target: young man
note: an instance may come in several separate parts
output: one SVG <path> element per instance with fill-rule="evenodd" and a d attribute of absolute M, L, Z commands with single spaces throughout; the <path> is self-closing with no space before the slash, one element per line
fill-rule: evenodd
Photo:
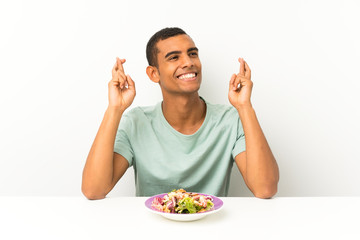
<path fill-rule="evenodd" d="M 197 94 L 202 80 L 201 64 L 197 47 L 191 38 L 180 28 L 165 28 L 154 34 L 147 44 L 147 57 L 149 64 L 146 70 L 147 74 L 152 81 L 159 84 L 164 100 L 153 107 L 136 107 L 123 116 L 124 111 L 130 106 L 135 96 L 135 84 L 129 75 L 125 74 L 123 66 L 125 59 L 117 59 L 112 71 L 112 79 L 109 83 L 109 104 L 98 132 L 89 153 L 83 172 L 82 192 L 88 199 L 102 199 L 108 194 L 130 166 L 135 168 L 136 196 L 148 196 L 170 191 L 176 188 L 183 188 L 188 191 L 199 192 L 221 196 L 227 196 L 231 169 L 235 161 L 248 187 L 257 198 L 270 198 L 276 193 L 279 176 L 278 166 L 262 131 L 250 101 L 252 88 L 251 73 L 249 66 L 243 59 L 239 57 L 240 71 L 232 76 L 229 83 L 229 101 L 234 106 L 215 105 L 207 102 Z"/>

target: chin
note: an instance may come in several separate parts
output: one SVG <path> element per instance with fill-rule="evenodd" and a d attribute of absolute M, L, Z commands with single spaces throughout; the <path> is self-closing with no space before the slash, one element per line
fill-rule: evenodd
<path fill-rule="evenodd" d="M 189 83 L 183 85 L 182 88 L 183 91 L 188 92 L 190 93 L 199 91 L 201 84 L 201 80 L 199 81 L 195 81 L 191 83 L 187 82 Z"/>
<path fill-rule="evenodd" d="M 185 93 L 190 93 L 188 94 L 197 93 L 199 91 L 200 87 L 200 84 L 199 86 L 192 88 L 183 89 Z"/>

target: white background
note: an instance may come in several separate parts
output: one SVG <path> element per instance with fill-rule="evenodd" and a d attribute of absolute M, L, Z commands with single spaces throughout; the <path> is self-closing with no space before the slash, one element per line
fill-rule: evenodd
<path fill-rule="evenodd" d="M 239 68 L 238 57 L 243 57 L 248 63 L 252 71 L 253 89 L 252 101 L 263 129 L 280 167 L 280 179 L 278 196 L 360 196 L 359 126 L 360 54 L 360 19 L 359 15 L 360 5 L 358 1 L 167 1 L 114 1 L 95 2 L 87 1 L 0 1 L 0 195 L 30 195 L 73 196 L 80 195 L 81 177 L 83 166 L 107 105 L 107 85 L 116 56 L 127 59 L 124 70 L 136 81 L 137 95 L 132 106 L 153 105 L 162 99 L 159 87 L 148 79 L 145 72 L 146 65 L 145 46 L 152 34 L 164 27 L 171 26 L 181 27 L 192 37 L 200 51 L 200 56 L 203 66 L 203 82 L 200 93 L 208 102 L 228 104 L 227 96 L 228 82 L 232 73 L 237 73 Z M 109 195 L 116 196 L 134 196 L 134 175 L 131 167 Z M 250 196 L 235 165 L 230 190 L 230 196 Z"/>

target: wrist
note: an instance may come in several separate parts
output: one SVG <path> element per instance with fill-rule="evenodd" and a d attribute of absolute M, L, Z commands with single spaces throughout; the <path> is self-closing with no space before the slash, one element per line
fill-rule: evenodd
<path fill-rule="evenodd" d="M 113 106 L 109 105 L 106 110 L 106 114 L 107 113 L 113 116 L 120 116 L 120 118 L 123 114 L 125 110 L 118 106 Z"/>
<path fill-rule="evenodd" d="M 247 103 L 245 104 L 240 104 L 237 106 L 236 107 L 237 111 L 240 112 L 241 112 L 249 110 L 253 110 L 252 104 L 251 103 Z"/>

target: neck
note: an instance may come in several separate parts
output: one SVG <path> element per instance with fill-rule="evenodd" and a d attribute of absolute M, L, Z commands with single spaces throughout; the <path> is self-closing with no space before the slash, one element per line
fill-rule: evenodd
<path fill-rule="evenodd" d="M 198 93 L 188 96 L 173 96 L 170 98 L 164 98 L 162 105 L 162 109 L 164 116 L 168 122 L 173 128 L 181 133 L 189 135 L 195 133 L 201 126 L 205 118 L 206 112 L 206 105 L 203 100 L 200 99 Z"/>

